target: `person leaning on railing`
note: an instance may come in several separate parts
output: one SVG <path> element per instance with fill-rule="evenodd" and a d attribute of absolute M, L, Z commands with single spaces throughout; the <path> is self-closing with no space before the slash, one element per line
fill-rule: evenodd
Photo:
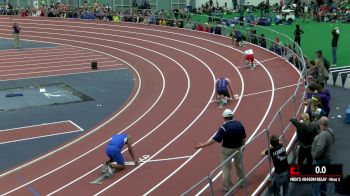
<path fill-rule="evenodd" d="M 273 192 L 275 196 L 279 196 L 280 194 L 280 187 L 283 186 L 283 196 L 287 196 L 289 195 L 288 191 L 289 183 L 289 165 L 288 163 L 286 150 L 279 140 L 278 136 L 274 135 L 270 137 L 270 148 L 266 149 L 261 152 L 261 156 L 264 156 L 269 155 L 272 159 L 275 169 L 275 171 L 276 175 L 273 182 Z"/>
<path fill-rule="evenodd" d="M 290 119 L 290 121 L 296 128 L 297 138 L 299 146 L 298 161 L 298 165 L 303 165 L 305 158 L 307 162 L 307 165 L 312 165 L 313 161 L 311 154 L 311 146 L 314 138 L 318 133 L 317 127 L 313 124 L 310 121 L 309 115 L 306 113 L 302 113 L 301 116 L 301 120 L 300 122 L 295 118 Z"/>

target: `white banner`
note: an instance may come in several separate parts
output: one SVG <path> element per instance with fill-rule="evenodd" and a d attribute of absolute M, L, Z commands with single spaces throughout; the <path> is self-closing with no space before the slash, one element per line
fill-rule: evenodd
<path fill-rule="evenodd" d="M 33 7 L 37 9 L 39 8 L 38 1 L 39 0 L 34 0 L 33 3 Z"/>

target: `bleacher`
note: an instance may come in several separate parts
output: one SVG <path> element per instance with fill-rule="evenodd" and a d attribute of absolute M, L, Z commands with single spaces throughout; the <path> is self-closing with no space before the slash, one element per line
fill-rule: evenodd
<path fill-rule="evenodd" d="M 328 85 L 333 85 L 350 89 L 350 66 L 345 66 L 347 67 L 332 68 L 330 69 L 329 78 L 327 82 Z"/>

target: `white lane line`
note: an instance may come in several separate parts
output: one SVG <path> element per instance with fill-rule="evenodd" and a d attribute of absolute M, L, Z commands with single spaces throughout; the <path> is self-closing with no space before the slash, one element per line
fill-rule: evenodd
<path fill-rule="evenodd" d="M 78 130 L 84 130 L 84 129 L 71 120 L 68 120 L 68 122 L 69 122 L 74 125 L 74 126 L 78 128 Z"/>
<path fill-rule="evenodd" d="M 79 56 L 67 57 L 61 56 L 63 57 L 56 58 L 49 58 L 39 57 L 41 58 L 36 57 L 36 59 L 32 60 L 25 60 L 13 61 L 9 63 L 19 63 L 17 64 L 21 63 L 22 65 L 22 63 L 33 62 L 39 62 L 48 61 L 53 62 L 51 61 L 61 60 L 62 58 L 66 59 L 64 60 L 71 59 L 84 58 L 87 56 Z M 88 55 L 89 59 L 93 57 L 96 57 L 96 59 L 109 59 L 105 57 L 101 58 L 102 56 L 99 54 L 95 54 L 93 55 Z"/>
<path fill-rule="evenodd" d="M 167 161 L 171 160 L 186 159 L 192 157 L 190 156 L 183 156 L 179 157 L 173 157 L 169 158 L 157 159 L 153 159 L 147 160 L 147 163 L 152 162 L 156 162 Z"/>
<path fill-rule="evenodd" d="M 255 92 L 257 93 L 252 93 L 244 95 L 244 97 L 256 95 L 265 93 L 273 91 L 271 90 L 264 90 L 266 91 Z M 281 90 L 287 88 L 293 87 L 299 85 L 297 84 L 292 84 L 290 85 L 284 86 L 274 89 L 274 91 Z"/>
<path fill-rule="evenodd" d="M 90 135 L 94 133 L 109 123 L 130 107 L 130 106 L 135 100 L 138 96 L 142 85 L 142 81 L 139 72 L 130 64 L 122 59 L 116 57 L 110 54 L 95 50 L 87 48 L 65 44 L 58 44 L 61 45 L 68 46 L 92 51 L 103 54 L 120 61 L 124 63 L 130 67 L 134 71 L 138 78 L 139 84 L 135 94 L 127 104 L 125 107 L 121 109 L 118 113 L 114 115 L 97 127 L 91 131 L 61 147 L 50 152 L 29 162 L 22 165 L 16 168 L 6 172 L 0 175 L 0 178 L 17 171 L 30 165 L 52 155 L 59 151 L 60 151 L 82 140 Z M 56 171 L 80 158 L 78 156 L 76 159 L 69 162 L 61 166 L 56 168 L 50 172 L 45 175 L 39 177 L 22 185 L 3 194 L 3 195 L 7 195 L 36 181 Z M 92 45 L 105 47 L 110 49 L 119 50 L 119 49 L 112 47 L 99 44 L 84 42 L 78 42 L 88 45 L 88 44 Z M 152 109 L 157 102 L 155 102 L 139 119 L 135 120 L 135 124 L 138 121 Z M 21 39 L 24 40 L 35 41 L 39 42 L 48 43 L 52 43 L 54 42 L 47 42 L 25 39 Z M 11 38 L 6 38 L 7 34 L 0 33 L 6 37 L 1 37 L 7 39 Z M 101 147 L 104 143 L 103 143 L 95 148 Z M 84 154 L 87 154 L 95 149 L 93 149 L 88 152 Z M 42 36 L 35 36 L 40 39 Z M 105 143 L 109 141 L 107 139 Z M 70 39 L 66 41 L 71 41 Z M 77 42 L 79 41 L 74 41 Z M 164 87 L 164 82 L 163 85 Z"/>
<path fill-rule="evenodd" d="M 145 112 L 136 120 L 131 124 L 119 133 L 123 132 L 135 124 L 147 114 L 148 114 L 151 109 L 156 105 L 162 96 L 165 88 L 165 81 L 164 76 L 160 69 L 154 64 L 148 60 L 140 56 L 127 51 L 121 50 L 123 49 L 115 48 L 110 46 L 102 45 L 94 43 L 89 43 L 81 41 L 64 39 L 54 38 L 39 36 L 26 36 L 29 37 L 44 38 L 56 40 L 60 40 L 73 42 L 82 43 L 93 45 L 102 46 L 116 50 L 122 51 L 131 55 L 133 55 L 145 60 L 146 61 L 153 65 L 160 73 L 162 77 L 163 81 L 163 83 L 162 90 L 160 95 L 150 108 Z M 111 139 L 108 139 L 99 145 L 88 151 L 88 152 L 84 153 L 78 157 L 51 171 L 44 175 L 37 178 L 10 191 L 4 194 L 8 194 L 13 192 L 46 176 L 64 167 L 77 160 L 100 147 L 109 141 Z M 190 82 L 189 77 L 185 69 L 181 66 L 184 71 L 186 74 L 188 82 L 187 90 L 186 94 L 180 104 L 182 104 L 186 98 L 188 94 L 190 87 Z M 178 107 L 173 111 L 171 115 L 166 118 L 163 122 L 164 123 L 170 116 L 176 112 L 176 110 L 182 105 L 178 105 Z M 145 50 L 149 50 L 149 49 L 142 47 L 134 45 L 133 46 L 137 47 L 142 48 Z M 112 120 L 112 118 L 106 122 L 102 125 L 106 124 Z M 162 125 L 160 123 L 154 130 Z M 156 53 L 162 55 L 161 53 L 154 51 Z M 93 39 L 92 37 L 88 37 L 88 38 Z M 126 44 L 129 45 L 133 45 L 131 44 Z M 163 55 L 166 57 L 168 56 Z M 96 129 L 93 130 L 97 130 L 97 127 Z M 150 132 L 148 135 L 151 134 Z"/>
<path fill-rule="evenodd" d="M 43 135 L 39 136 L 26 138 L 15 140 L 8 141 L 4 142 L 0 142 L 0 145 L 5 144 L 11 143 L 24 141 L 37 139 L 42 138 L 50 137 L 52 136 L 56 136 L 60 135 L 74 133 L 81 132 L 84 130 L 73 130 L 75 131 L 70 131 L 58 133 L 52 134 Z"/>
<path fill-rule="evenodd" d="M 86 51 L 69 51 L 69 50 L 57 52 L 58 51 L 53 51 L 47 50 L 49 51 L 45 51 L 43 54 L 33 53 L 34 54 L 24 53 L 26 54 L 21 53 L 10 55 L 4 55 L 0 53 L 1 55 L 2 56 L 6 58 L 2 60 L 8 61 L 17 58 L 26 58 L 24 59 L 36 58 L 44 56 L 47 57 L 54 57 L 58 56 L 63 58 L 68 55 L 79 55 L 83 57 L 83 56 L 85 57 L 91 54 L 97 54 L 92 52 Z M 14 58 L 9 58 L 9 57 L 13 57 Z"/>
<path fill-rule="evenodd" d="M 55 124 L 66 123 L 70 123 L 74 124 L 71 121 L 67 120 L 63 121 L 60 121 L 47 123 L 43 123 L 35 125 L 24 126 L 20 127 L 12 128 L 8 129 L 0 130 L 0 132 L 13 131 L 13 130 L 22 129 L 29 128 L 38 127 L 42 126 Z"/>
<path fill-rule="evenodd" d="M 255 135 L 259 130 L 262 125 L 270 112 L 272 105 L 273 102 L 275 98 L 275 86 L 274 81 L 270 73 L 264 65 L 258 61 L 256 62 L 265 70 L 269 77 L 270 78 L 272 93 L 270 101 L 268 108 L 268 110 L 266 111 L 262 121 L 261 120 L 259 124 L 257 127 L 250 137 L 249 136 L 248 140 L 245 142 L 248 143 L 253 139 Z M 209 186 L 209 184 L 208 184 L 196 194 L 196 196 L 202 194 Z M 212 180 L 213 182 L 217 179 L 219 178 L 219 177 L 222 173 L 222 171 L 220 171 Z M 234 49 L 238 51 L 240 50 L 233 48 Z M 234 159 L 231 160 L 234 161 Z"/>
<path fill-rule="evenodd" d="M 167 31 L 163 31 L 157 30 L 144 28 L 134 27 L 123 26 L 123 28 L 131 28 L 140 29 L 148 31 L 153 31 L 164 32 L 170 34 L 174 34 L 178 35 L 187 36 L 193 38 L 199 39 L 214 43 L 218 43 L 217 42 L 209 40 L 204 39 L 202 38 L 198 38 L 193 36 L 182 34 Z M 271 51 L 267 50 L 267 49 L 260 46 L 256 46 L 272 54 L 277 57 L 282 59 L 283 58 L 279 56 Z M 288 62 L 286 63 L 289 63 L 294 70 L 301 76 L 301 73 L 299 71 L 292 63 Z M 220 35 L 217 36 L 221 36 L 227 39 L 231 39 L 226 36 Z M 164 27 L 163 25 L 163 28 L 168 28 L 172 29 L 172 27 Z M 184 165 L 192 159 L 190 158 L 191 159 L 187 160 L 185 164 Z M 234 50 L 237 50 L 237 49 L 234 48 Z M 187 31 L 191 31 L 193 30 L 189 30 Z M 206 32 L 202 32 L 200 33 L 204 33 Z M 238 50 L 240 53 L 241 51 Z M 194 153 L 197 154 L 197 153 L 198 152 Z M 142 25 L 141 23 L 140 26 Z M 219 44 L 222 45 L 224 44 Z M 253 137 L 252 135 L 251 138 Z M 230 47 L 229 45 L 228 47 Z"/>
<path fill-rule="evenodd" d="M 180 103 L 172 113 L 158 125 L 153 129 L 133 144 L 134 145 L 135 145 L 147 137 L 152 133 L 155 131 L 171 117 L 180 107 L 183 103 L 187 97 L 189 92 L 190 86 L 190 81 L 189 76 L 187 72 L 183 66 L 173 59 L 161 53 L 150 49 L 135 45 L 127 43 L 126 43 L 114 41 L 111 42 L 115 42 L 133 46 L 136 47 L 137 47 L 150 51 L 169 59 L 174 62 L 182 68 L 185 73 L 188 81 L 188 84 L 185 96 L 184 97 L 181 101 Z M 67 187 L 91 173 L 89 170 L 89 172 L 72 181 L 64 186 L 60 188 L 49 194 L 47 195 L 51 195 Z M 172 47 L 157 43 L 154 44 L 157 44 L 162 45 L 184 53 L 189 55 L 201 62 L 202 64 L 205 62 L 203 62 L 196 57 L 190 54 L 173 47 Z M 213 73 L 207 65 L 205 64 L 208 69 L 211 73 L 213 78 L 213 82 L 215 81 L 215 77 Z M 100 166 L 99 166 L 95 168 L 94 167 L 93 171 L 97 170 Z M 123 152 L 124 152 L 127 150 L 125 149 Z M 213 95 L 212 93 L 211 98 Z"/>
<path fill-rule="evenodd" d="M 11 68 L 20 67 L 24 67 L 40 65 L 55 64 L 57 63 L 58 64 L 70 63 L 77 62 L 84 62 L 89 60 L 90 61 L 85 63 L 88 65 L 90 65 L 91 61 L 103 60 L 107 59 L 104 57 L 102 58 L 96 58 L 92 60 L 84 58 L 83 59 L 73 60 L 66 60 L 51 62 L 52 63 L 48 62 L 35 63 L 29 64 L 13 65 L 4 66 L 0 66 L 0 70 L 2 68 L 6 68 L 10 67 Z M 105 62 L 110 62 L 108 61 L 102 61 Z M 113 62 L 118 62 L 114 60 Z M 1 33 L 0 33 L 0 34 L 5 35 Z"/>
<path fill-rule="evenodd" d="M 215 83 L 215 78 L 214 76 L 213 83 Z M 32 36 L 30 37 L 34 37 L 36 36 Z M 166 147 L 168 146 L 163 146 L 165 147 L 163 149 Z M 213 93 L 212 97 L 214 95 Z M 207 102 L 210 103 L 210 102 L 211 101 Z M 213 92 L 214 94 L 214 89 Z M 198 118 L 197 116 L 197 118 L 196 121 Z M 178 138 L 173 138 L 176 139 Z M 96 39 L 97 39 L 97 38 L 96 37 Z M 242 88 L 242 90 L 243 90 L 243 89 Z"/>
<path fill-rule="evenodd" d="M 171 177 L 175 174 L 190 161 L 203 149 L 198 149 L 192 156 L 192 157 L 187 160 L 179 167 L 169 175 L 156 185 L 145 193 L 142 195 L 148 195 L 160 186 Z M 272 103 L 274 99 L 274 91 L 272 91 L 272 96 L 270 100 L 269 106 L 264 116 L 260 122 L 256 129 L 253 133 L 249 138 L 247 142 L 251 140 L 259 129 L 266 118 L 272 106 Z M 261 65 L 265 70 L 268 74 L 270 78 L 270 80 L 272 84 L 272 88 L 274 88 L 274 83 L 270 74 L 266 68 L 261 64 Z M 201 195 L 209 186 L 210 185 L 206 185 L 204 188 L 199 191 L 196 195 Z M 213 178 L 213 182 L 221 175 L 222 171 L 221 171 Z M 243 99 L 238 99 L 241 100 Z"/>
<path fill-rule="evenodd" d="M 252 93 L 244 95 L 242 96 L 245 97 L 251 96 L 267 93 L 273 91 L 271 90 L 264 90 L 266 91 L 261 91 L 254 93 Z M 293 84 L 291 85 L 283 86 L 275 89 L 275 91 L 284 89 L 296 86 L 299 84 Z M 212 103 L 217 101 L 215 99 L 211 101 Z"/>
<path fill-rule="evenodd" d="M 61 48 L 65 48 L 67 47 L 55 46 L 49 46 L 47 47 L 30 48 L 13 49 L 6 49 L 0 50 L 0 54 L 2 55 L 11 54 L 15 54 L 27 52 L 31 52 L 36 53 L 42 51 L 44 52 L 48 50 L 49 48 L 50 52 L 52 50 L 56 50 L 57 48 L 58 52 L 60 50 L 66 50 Z M 72 48 L 68 48 L 66 49 L 70 49 Z"/>
<path fill-rule="evenodd" d="M 18 73 L 12 74 L 6 74 L 0 75 L 0 77 L 16 76 L 23 75 L 28 75 L 44 73 L 48 73 L 64 71 L 82 70 L 86 69 L 90 69 L 92 68 L 87 66 L 85 67 L 70 68 L 62 69 L 57 69 L 41 71 L 31 72 Z M 116 67 L 120 65 L 121 64 L 115 64 L 111 65 L 107 65 L 99 66 L 99 68 L 101 68 Z M 92 73 L 95 70 L 91 70 Z"/>
<path fill-rule="evenodd" d="M 269 112 L 271 108 L 272 104 L 273 97 L 270 102 L 268 110 L 265 114 L 265 116 L 264 116 L 262 121 L 260 121 L 260 124 L 259 124 L 257 129 L 255 130 L 253 134 L 249 139 L 253 138 L 253 137 L 261 126 L 264 121 L 265 118 L 266 120 L 267 115 Z M 272 80 L 272 76 L 271 75 L 265 67 L 260 63 L 258 62 L 263 67 L 264 67 L 265 71 L 268 73 L 270 80 L 270 82 L 271 80 L 274 87 L 274 84 Z M 233 48 L 233 49 L 242 53 L 243 52 L 237 49 Z M 232 47 L 225 45 L 226 47 L 232 48 Z M 274 98 L 274 93 L 272 90 L 272 92 Z M 67 31 L 63 29 L 62 29 L 60 30 Z M 224 44 L 219 43 L 221 44 L 219 45 L 224 45 Z M 214 43 L 218 43 L 219 44 L 218 42 L 214 42 Z M 74 32 L 78 32 L 80 31 L 76 31 Z M 211 40 L 206 40 L 209 41 Z M 187 36 L 186 34 L 185 36 Z M 120 37 L 119 35 L 118 37 Z M 125 37 L 124 35 L 123 37 Z M 190 37 L 192 37 L 191 35 Z M 195 36 L 194 38 L 196 38 Z M 212 40 L 211 42 L 213 42 Z"/>
<path fill-rule="evenodd" d="M 277 57 L 268 58 L 270 59 L 260 60 L 260 64 L 261 63 L 269 61 L 276 59 L 281 59 L 281 57 L 279 56 L 275 56 Z"/>
<path fill-rule="evenodd" d="M 128 68 L 110 68 L 112 69 L 95 70 L 91 71 L 93 70 L 79 72 L 69 73 L 52 74 L 48 75 L 40 76 L 26 77 L 18 78 L 8 79 L 4 79 L 0 80 L 0 82 L 3 81 L 22 80 L 38 78 L 54 77 L 61 76 L 72 75 L 87 74 L 103 72 L 112 71 L 124 70 L 128 70 Z"/>
<path fill-rule="evenodd" d="M 90 64 L 88 63 L 80 63 L 78 64 L 67 64 L 52 66 L 44 66 L 34 67 L 19 69 L 13 69 L 1 70 L 1 73 L 5 72 L 18 71 L 31 70 L 47 68 L 57 68 L 73 66 L 81 66 L 85 65 L 86 66 L 90 66 Z M 111 61 L 99 61 L 99 66 L 104 63 L 108 63 L 117 62 L 113 60 Z M 48 62 L 46 65 L 48 65 L 53 64 Z M 121 64 L 113 64 L 116 65 L 123 65 Z M 27 65 L 22 65 L 25 66 Z M 11 67 L 10 65 L 9 67 Z M 2 68 L 1 66 L 0 68 Z"/>

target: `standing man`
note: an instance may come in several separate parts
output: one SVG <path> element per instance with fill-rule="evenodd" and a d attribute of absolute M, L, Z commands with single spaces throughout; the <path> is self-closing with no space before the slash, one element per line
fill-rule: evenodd
<path fill-rule="evenodd" d="M 194 148 L 198 149 L 203 148 L 210 145 L 216 143 L 214 142 L 222 143 L 221 152 L 221 161 L 223 162 L 228 159 L 232 155 L 234 159 L 236 169 L 236 173 L 239 181 L 243 179 L 243 175 L 241 161 L 241 157 L 240 148 L 245 144 L 245 140 L 246 136 L 245 129 L 241 122 L 233 119 L 233 111 L 229 109 L 225 109 L 225 110 L 222 114 L 225 122 L 220 127 L 217 132 L 215 136 L 204 143 L 200 143 Z M 231 178 L 231 160 L 225 163 L 222 168 L 223 178 L 223 191 L 226 192 L 230 190 L 233 186 Z M 236 153 L 235 155 L 232 154 Z"/>
<path fill-rule="evenodd" d="M 298 24 L 297 23 L 296 28 L 294 32 L 295 38 L 294 40 L 297 44 L 298 42 L 299 47 L 301 47 L 301 34 L 305 33 L 304 32 L 301 28 L 300 30 L 300 25 Z M 294 50 L 295 46 L 295 44 L 293 47 Z"/>
<path fill-rule="evenodd" d="M 337 45 L 338 41 L 340 32 L 339 33 L 339 29 L 338 27 L 334 27 L 336 28 L 332 30 L 332 44 L 331 42 L 332 48 L 332 55 L 333 61 L 332 66 L 336 66 L 337 57 L 336 59 Z"/>
<path fill-rule="evenodd" d="M 288 196 L 289 178 L 288 180 L 289 174 L 289 165 L 288 163 L 286 150 L 284 146 L 280 143 L 278 136 L 275 135 L 271 136 L 270 141 L 271 148 L 263 150 L 261 153 L 261 157 L 262 156 L 268 155 L 272 157 L 273 162 L 275 169 L 276 176 L 273 182 L 273 191 L 275 196 L 279 196 L 280 194 L 280 188 L 283 184 L 283 196 Z"/>
<path fill-rule="evenodd" d="M 232 89 L 230 80 L 228 78 L 220 77 L 216 82 L 216 90 L 217 96 L 216 100 L 220 107 L 224 107 L 228 102 L 228 99 L 232 97 L 233 97 Z"/>
<path fill-rule="evenodd" d="M 19 23 L 13 22 L 12 17 L 11 18 L 11 22 L 13 26 L 13 31 L 14 43 L 14 47 L 16 48 L 20 48 L 20 32 L 21 30 L 18 24 Z"/>
<path fill-rule="evenodd" d="M 319 119 L 320 132 L 314 139 L 312 146 L 311 153 L 312 156 L 314 161 L 314 165 L 330 164 L 331 160 L 331 155 L 330 157 L 331 149 L 335 141 L 335 138 L 334 133 L 332 129 L 328 127 L 328 118 L 323 116 Z M 319 183 L 313 183 L 312 186 L 312 192 L 313 196 L 319 196 L 321 193 L 321 196 L 326 195 L 327 189 L 327 184 L 326 182 L 323 182 Z"/>
<path fill-rule="evenodd" d="M 313 159 L 311 155 L 311 146 L 313 142 L 314 137 L 317 135 L 317 127 L 312 124 L 311 124 L 309 116 L 307 113 L 302 113 L 301 116 L 301 122 L 300 122 L 295 118 L 290 119 L 290 122 L 296 127 L 297 137 L 298 142 L 299 146 L 298 161 L 298 165 L 303 165 L 304 160 L 306 159 L 307 163 L 307 165 L 312 165 L 313 161 Z"/>
<path fill-rule="evenodd" d="M 130 136 L 124 133 L 120 134 L 115 134 L 111 139 L 111 140 L 107 146 L 105 152 L 109 159 L 106 163 L 108 165 L 112 168 L 116 171 L 120 171 L 124 169 L 125 169 L 125 162 L 123 156 L 121 152 L 125 144 L 128 148 L 129 153 L 136 165 L 138 164 L 138 162 L 136 158 L 133 150 L 132 143 Z"/>

